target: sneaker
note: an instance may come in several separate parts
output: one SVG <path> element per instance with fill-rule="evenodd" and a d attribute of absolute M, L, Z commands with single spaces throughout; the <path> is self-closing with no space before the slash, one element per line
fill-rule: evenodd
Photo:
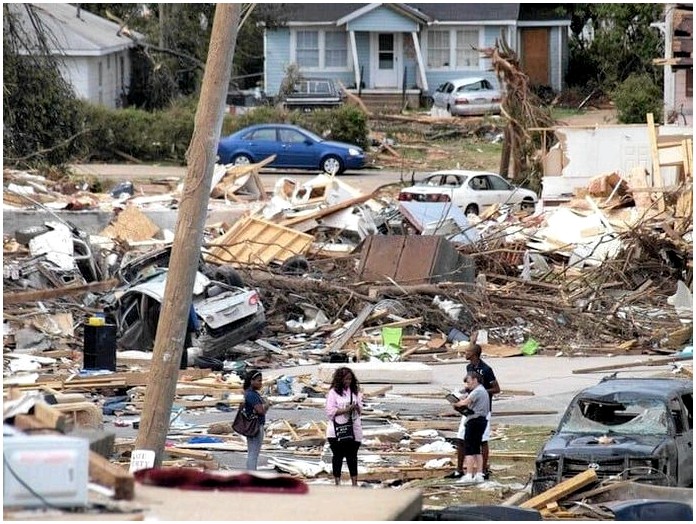
<path fill-rule="evenodd" d="M 483 477 L 485 480 L 489 480 L 490 478 L 491 473 L 489 469 L 488 469 L 483 472 Z"/>
<path fill-rule="evenodd" d="M 473 478 L 473 483 L 478 484 L 485 482 L 485 479 L 484 474 L 480 473 L 477 473 Z"/>
<path fill-rule="evenodd" d="M 463 476 L 463 472 L 455 470 L 455 471 L 445 476 L 444 478 L 451 479 L 458 479 L 462 477 Z"/>
<path fill-rule="evenodd" d="M 456 482 L 459 484 L 473 484 L 474 482 L 474 477 L 468 473 L 464 475 Z"/>

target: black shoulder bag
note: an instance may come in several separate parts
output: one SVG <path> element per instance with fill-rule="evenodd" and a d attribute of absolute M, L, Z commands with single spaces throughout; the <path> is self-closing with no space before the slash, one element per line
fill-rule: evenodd
<path fill-rule="evenodd" d="M 337 423 L 334 416 L 334 426 L 336 437 L 338 441 L 349 440 L 355 440 L 353 424 L 352 410 L 349 415 L 348 421 L 345 423 Z M 352 403 L 352 390 L 351 392 L 351 405 Z"/>

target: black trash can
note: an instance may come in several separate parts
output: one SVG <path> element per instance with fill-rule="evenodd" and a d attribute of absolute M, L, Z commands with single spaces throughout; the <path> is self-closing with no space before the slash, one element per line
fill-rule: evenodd
<path fill-rule="evenodd" d="M 84 324 L 84 331 L 83 360 L 83 369 L 88 370 L 103 370 L 116 371 L 116 326 L 111 324 L 97 325 Z"/>

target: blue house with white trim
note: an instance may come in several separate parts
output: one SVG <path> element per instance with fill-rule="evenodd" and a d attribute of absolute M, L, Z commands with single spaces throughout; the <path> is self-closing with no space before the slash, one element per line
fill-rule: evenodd
<path fill-rule="evenodd" d="M 406 92 L 410 96 L 431 94 L 444 81 L 469 75 L 484 76 L 497 83 L 489 61 L 473 48 L 492 47 L 501 36 L 517 54 L 524 72 L 529 76 L 531 84 L 549 86 L 558 91 L 563 88 L 568 61 L 568 30 L 570 18 L 557 14 L 553 6 L 542 4 L 432 3 L 308 4 L 287 4 L 286 21 L 281 27 L 265 28 L 264 41 L 265 52 L 264 75 L 265 91 L 272 96 L 277 95 L 287 67 L 295 63 L 303 76 L 332 78 L 341 81 L 350 91 L 371 94 L 390 94 Z"/>

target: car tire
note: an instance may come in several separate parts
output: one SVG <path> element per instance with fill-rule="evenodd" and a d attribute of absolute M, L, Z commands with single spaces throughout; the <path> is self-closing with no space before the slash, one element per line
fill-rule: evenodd
<path fill-rule="evenodd" d="M 336 175 L 340 174 L 343 170 L 343 164 L 340 158 L 334 155 L 330 155 L 321 160 L 321 167 L 322 171 L 330 175 Z"/>
<path fill-rule="evenodd" d="M 237 287 L 244 287 L 244 282 L 240 275 L 234 267 L 230 265 L 222 265 L 215 271 L 213 279 L 226 284 L 230 286 Z"/>
<path fill-rule="evenodd" d="M 281 268 L 281 273 L 298 276 L 308 273 L 310 268 L 308 260 L 304 256 L 300 255 L 296 255 L 289 258 L 282 263 Z"/>
<path fill-rule="evenodd" d="M 253 163 L 253 160 L 249 155 L 245 154 L 237 154 L 232 157 L 231 162 L 234 165 L 249 165 L 249 164 Z"/>
<path fill-rule="evenodd" d="M 521 211 L 531 214 L 535 211 L 535 204 L 533 201 L 529 200 L 523 200 L 520 205 Z"/>
<path fill-rule="evenodd" d="M 479 213 L 479 209 L 477 205 L 475 204 L 469 204 L 466 208 L 464 214 L 467 215 L 471 214 L 478 215 Z"/>

